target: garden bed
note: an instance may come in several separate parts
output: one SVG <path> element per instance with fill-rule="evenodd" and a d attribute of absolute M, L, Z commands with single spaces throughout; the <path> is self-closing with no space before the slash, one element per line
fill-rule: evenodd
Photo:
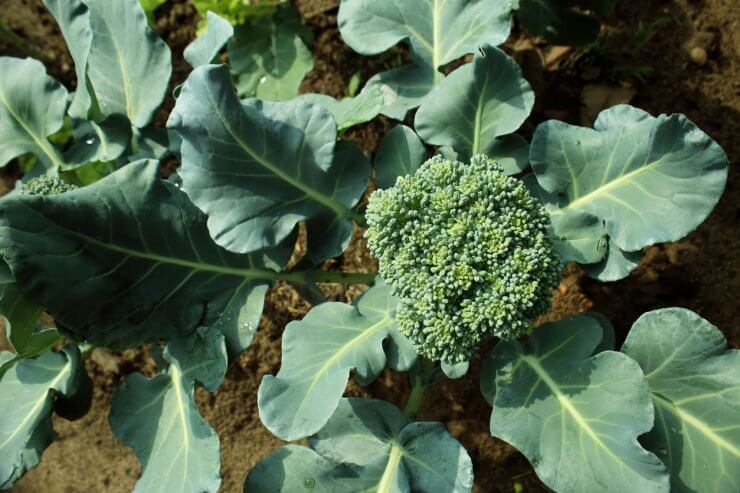
<path fill-rule="evenodd" d="M 740 157 L 740 10 L 734 0 L 653 0 L 634 5 L 624 1 L 606 21 L 607 39 L 599 49 L 584 51 L 555 49 L 516 30 L 506 47 L 523 66 L 525 74 L 537 92 L 537 105 L 523 132 L 528 139 L 537 123 L 553 117 L 573 123 L 584 123 L 584 92 L 599 86 L 606 96 L 624 99 L 633 92 L 631 103 L 652 113 L 684 113 L 725 149 L 732 164 Z M 736 297 L 740 290 L 740 199 L 737 170 L 731 165 L 727 188 L 717 208 L 699 229 L 678 243 L 649 247 L 639 268 L 625 280 L 604 284 L 586 278 L 575 264 L 568 266 L 545 321 L 589 310 L 603 312 L 614 324 L 619 345 L 633 322 L 644 312 L 666 306 L 688 307 L 724 331 L 732 347 L 740 347 Z M 107 418 L 113 392 L 127 374 L 136 371 L 152 374 L 153 364 L 144 350 L 129 350 L 119 353 L 96 349 L 86 363 L 95 385 L 92 411 L 79 421 L 54 420 L 59 437 L 44 453 L 42 463 L 16 484 L 14 492 L 130 491 L 141 471 L 132 450 L 114 439 Z M 309 307 L 290 286 L 280 283 L 269 292 L 259 331 L 251 347 L 230 368 L 221 388 L 211 395 L 199 389 L 196 397 L 203 416 L 217 432 L 221 440 L 223 491 L 240 491 L 247 471 L 283 443 L 260 424 L 257 406 L 257 389 L 264 374 L 275 374 L 280 367 L 280 337 L 287 322 L 304 317 Z M 527 491 L 545 491 L 525 457 L 510 446 L 490 436 L 488 425 L 490 409 L 478 389 L 479 360 L 472 361 L 470 378 L 445 384 L 425 397 L 418 419 L 439 421 L 466 447 L 474 463 L 476 492 L 512 492 L 517 482 Z M 297 0 L 296 5 L 315 34 L 314 68 L 303 83 L 302 91 L 342 96 L 353 74 L 360 72 L 364 81 L 378 71 L 378 59 L 357 56 L 342 41 L 336 26 L 336 1 Z M 39 0 L 6 0 L 3 4 L 8 26 L 48 54 L 48 72 L 72 89 L 75 70 L 55 24 Z M 195 35 L 195 11 L 186 3 L 170 2 L 157 11 L 156 30 L 174 52 L 173 87 L 184 81 L 190 68 L 182 61 L 182 51 Z M 346 395 L 382 398 L 402 407 L 409 390 L 408 376 L 387 370 L 366 389 L 351 381 Z M 374 151 L 391 123 L 382 118 L 350 130 L 346 135 L 366 151 Z M 338 265 L 346 271 L 372 271 L 375 267 L 359 234 Z M 358 294 L 358 289 L 326 285 L 332 299 L 346 301 Z M 169 96 L 157 120 L 162 126 L 175 101 Z M 647 25 L 655 30 L 652 36 L 634 39 Z M 3 47 L 4 54 L 19 55 L 11 48 Z M 625 53 L 614 51 L 621 46 L 631 48 Z"/>

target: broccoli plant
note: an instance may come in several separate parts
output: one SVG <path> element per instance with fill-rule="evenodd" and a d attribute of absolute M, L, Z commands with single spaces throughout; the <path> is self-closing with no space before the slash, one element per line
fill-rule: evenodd
<path fill-rule="evenodd" d="M 72 96 L 35 61 L 0 57 L 0 162 L 31 153 L 39 160 L 17 189 L 0 200 L 0 305 L 9 351 L 0 351 L 0 487 L 8 488 L 37 463 L 53 438 L 52 415 L 78 419 L 90 404 L 91 386 L 82 363 L 95 346 L 118 350 L 146 345 L 157 365 L 156 375 L 128 374 L 114 396 L 108 420 L 116 437 L 134 450 L 142 466 L 137 492 L 217 492 L 221 483 L 219 436 L 198 411 L 195 388 L 216 392 L 230 364 L 247 349 L 258 327 L 266 291 L 278 281 L 290 284 L 313 305 L 305 317 L 284 327 L 281 370 L 262 379 L 257 396 L 261 422 L 276 436 L 287 441 L 307 440 L 275 450 L 246 474 L 244 491 L 388 491 L 471 492 L 474 484 L 473 459 L 441 423 L 416 421 L 426 392 L 445 378 L 464 378 L 471 359 L 482 358 L 481 392 L 491 405 L 490 434 L 515 446 L 525 455 L 544 484 L 557 491 L 734 491 L 740 481 L 740 361 L 717 328 L 687 309 L 669 308 L 650 312 L 637 320 L 619 352 L 609 320 L 594 312 L 539 325 L 565 262 L 577 262 L 588 275 L 605 283 L 626 277 L 638 265 L 644 247 L 682 238 L 706 220 L 724 190 L 729 162 L 721 148 L 683 115 L 656 116 L 624 104 L 601 112 L 592 130 L 552 120 L 538 125 L 530 142 L 517 133 L 534 106 L 534 94 L 516 63 L 498 45 L 509 36 L 511 3 L 491 0 L 451 1 L 343 0 L 338 24 L 345 41 L 362 54 L 376 54 L 404 41 L 410 46 L 411 64 L 372 77 L 358 95 L 338 101 L 326 95 L 296 95 L 295 79 L 275 98 L 252 82 L 281 87 L 282 50 L 256 53 L 238 37 L 269 34 L 276 43 L 302 42 L 300 21 L 279 7 L 270 16 L 288 15 L 285 33 L 268 27 L 250 29 L 208 12 L 208 29 L 183 54 L 194 69 L 179 90 L 165 130 L 150 126 L 168 87 L 171 53 L 149 28 L 139 1 L 45 0 L 70 47 L 79 84 Z M 386 369 L 410 374 L 411 389 L 403 409 L 382 400 L 343 397 L 350 378 L 368 386 Z M 388 131 L 372 160 L 341 132 L 379 114 L 406 120 Z M 330 267 L 359 233 L 379 263 L 378 271 L 344 272 Z M 368 287 L 350 303 L 325 300 L 320 283 L 360 284 Z M 73 127 L 73 142 L 63 149 L 49 139 L 67 119 Z M 161 159 L 176 156 L 178 172 L 164 178 Z M 213 63 L 225 46 L 232 66 Z M 289 262 L 299 240 L 303 257 Z"/>

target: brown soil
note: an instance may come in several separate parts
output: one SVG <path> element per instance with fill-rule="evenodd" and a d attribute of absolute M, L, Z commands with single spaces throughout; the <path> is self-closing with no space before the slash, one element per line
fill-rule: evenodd
<path fill-rule="evenodd" d="M 548 57 L 556 51 L 537 40 L 518 33 L 508 44 L 517 57 L 525 60 L 525 72 L 538 92 L 538 105 L 524 132 L 543 119 L 555 117 L 578 123 L 581 115 L 581 91 L 586 84 L 630 85 L 637 90 L 632 103 L 654 113 L 683 112 L 724 147 L 733 163 L 740 158 L 740 16 L 736 0 L 646 0 L 642 2 L 624 2 L 607 21 L 607 41 L 600 49 L 567 53 L 554 62 Z M 715 211 L 699 229 L 680 242 L 648 248 L 641 266 L 626 280 L 605 285 L 584 277 L 576 266 L 568 267 L 546 320 L 593 309 L 611 318 L 621 340 L 640 313 L 664 306 L 690 307 L 724 330 L 734 347 L 740 346 L 736 321 L 739 314 L 735 298 L 740 291 L 740 255 L 738 173 L 732 166 L 726 193 Z M 40 465 L 17 483 L 15 492 L 130 491 L 141 469 L 130 449 L 114 440 L 106 419 L 113 391 L 125 375 L 134 371 L 152 372 L 153 366 L 143 350 L 133 350 L 116 354 L 96 349 L 86 365 L 96 384 L 92 411 L 76 423 L 54 418 L 59 438 L 45 452 Z M 244 476 L 253 465 L 283 444 L 260 425 L 255 398 L 261 377 L 279 370 L 281 333 L 287 322 L 303 316 L 309 307 L 288 287 L 280 284 L 270 291 L 259 332 L 252 347 L 231 367 L 221 388 L 214 394 L 197 391 L 201 411 L 221 437 L 224 492 L 240 491 Z M 526 460 L 514 448 L 490 437 L 488 430 L 489 409 L 478 390 L 479 359 L 474 361 L 468 377 L 439 387 L 423 403 L 419 419 L 441 421 L 468 450 L 475 464 L 476 492 L 511 492 L 519 482 L 528 491 L 545 491 Z M 295 0 L 298 7 L 316 34 L 315 66 L 302 89 L 342 96 L 352 74 L 359 71 L 365 80 L 382 67 L 382 58 L 360 58 L 342 43 L 336 28 L 336 0 Z M 38 0 L 4 0 L 3 16 L 10 27 L 50 54 L 50 73 L 72 88 L 73 69 L 55 25 Z M 171 2 L 157 11 L 157 28 L 176 56 L 174 81 L 181 82 L 188 72 L 179 55 L 193 34 L 193 8 L 182 2 Z M 347 395 L 375 396 L 402 405 L 409 388 L 406 376 L 387 371 L 367 389 L 351 383 Z M 382 119 L 347 133 L 364 149 L 373 151 L 390 123 Z M 368 270 L 372 263 L 359 239 L 339 261 L 344 270 Z M 665 19 L 643 47 L 615 55 L 614 47 L 632 46 L 639 21 L 648 22 Z M 641 83 L 633 73 L 613 70 L 616 63 L 654 68 Z M 358 290 L 327 286 L 335 299 L 350 299 Z M 709 58 L 702 64 L 692 61 L 690 52 L 699 46 Z M 3 54 L 20 55 L 16 49 L 0 45 Z M 523 53 L 516 48 L 524 40 L 530 51 Z M 169 99 L 159 123 L 173 102 Z"/>

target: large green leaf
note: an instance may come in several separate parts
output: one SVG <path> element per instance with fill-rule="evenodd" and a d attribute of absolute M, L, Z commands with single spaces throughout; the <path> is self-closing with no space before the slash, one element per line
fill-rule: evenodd
<path fill-rule="evenodd" d="M 113 115 L 99 123 L 92 121 L 81 121 L 73 130 L 75 144 L 63 154 L 66 163 L 64 170 L 78 169 L 93 162 L 112 162 L 123 156 L 128 149 L 132 139 L 132 130 L 127 118 L 122 115 Z"/>
<path fill-rule="evenodd" d="M 656 411 L 656 427 L 642 440 L 646 447 L 656 453 L 667 465 L 671 473 L 671 490 L 677 492 L 736 492 L 740 487 L 740 371 L 740 350 L 726 350 L 726 341 L 721 331 L 693 312 L 680 308 L 667 308 L 646 313 L 635 322 L 622 348 L 623 352 L 637 361 L 646 374 Z"/>
<path fill-rule="evenodd" d="M 728 160 L 722 149 L 683 115 L 653 117 L 641 110 L 625 105 L 621 105 L 602 111 L 592 129 L 572 126 L 558 121 L 549 121 L 540 125 L 535 132 L 530 150 L 530 159 L 538 183 L 530 182 L 553 219 L 554 235 L 561 244 L 574 242 L 572 255 L 565 255 L 563 259 L 581 261 L 587 259 L 594 263 L 601 259 L 586 252 L 605 252 L 604 237 L 609 236 L 610 251 L 634 252 L 654 243 L 678 240 L 696 228 L 712 211 L 724 189 L 727 176 Z"/>
<path fill-rule="evenodd" d="M 208 234 L 204 217 L 179 190 L 158 178 L 159 166 L 156 161 L 139 161 L 130 164 L 90 186 L 55 196 L 15 196 L 0 201 L 0 224 L 4 233 L 0 238 L 0 246 L 21 290 L 53 315 L 59 327 L 93 344 L 120 348 L 190 333 L 200 324 L 213 324 L 234 301 L 248 297 L 251 290 L 261 290 L 277 277 L 277 273 L 266 267 L 267 258 L 231 254 L 214 244 Z M 256 328 L 262 304 L 252 300 L 252 317 L 230 317 L 223 322 L 225 334 L 238 334 L 243 323 Z M 237 352 L 249 342 L 251 329 L 244 338 L 229 338 L 230 351 Z"/>
<path fill-rule="evenodd" d="M 54 397 L 57 393 L 72 398 L 79 388 L 82 379 L 86 377 L 78 348 L 74 346 L 59 352 L 47 352 L 35 359 L 23 360 L 7 371 L 0 382 L 0 489 L 8 489 L 24 473 L 37 465 L 41 454 L 54 438 L 51 417 Z"/>
<path fill-rule="evenodd" d="M 340 6 L 338 22 L 343 39 L 354 50 L 365 55 L 374 55 L 387 50 L 403 40 L 408 44 L 412 53 L 412 64 L 379 74 L 371 79 L 367 85 L 377 85 L 382 89 L 385 100 L 384 114 L 401 120 L 407 111 L 421 104 L 434 86 L 445 77 L 440 71 L 445 65 L 464 55 L 471 53 L 480 45 L 485 43 L 496 45 L 503 43 L 509 35 L 511 0 L 494 1 L 486 0 L 343 0 Z"/>
<path fill-rule="evenodd" d="M 322 106 L 331 112 L 337 123 L 339 131 L 370 121 L 380 114 L 383 107 L 384 98 L 380 89 L 376 86 L 368 86 L 360 94 L 354 97 L 348 97 L 337 100 L 330 96 L 322 94 L 306 94 L 300 97 L 301 100 L 311 102 Z"/>
<path fill-rule="evenodd" d="M 404 371 L 409 369 L 416 355 L 409 342 L 398 332 L 394 318 L 396 300 L 391 294 L 390 288 L 378 280 L 377 284 L 356 301 L 354 306 L 335 302 L 325 303 L 312 309 L 303 320 L 291 322 L 285 329 L 282 344 L 282 366 L 277 376 L 265 375 L 257 393 L 261 421 L 275 435 L 287 441 L 309 436 L 322 428 L 334 411 L 345 389 L 351 369 L 356 372 L 356 377 L 363 385 L 372 382 L 388 362 L 395 369 Z M 384 343 L 395 347 L 395 357 L 391 360 L 384 347 Z"/>
<path fill-rule="evenodd" d="M 78 83 L 69 108 L 69 115 L 75 118 L 86 119 L 95 117 L 97 110 L 97 101 L 91 98 L 91 91 L 87 74 L 87 61 L 92 44 L 93 34 L 90 25 L 89 9 L 81 0 L 43 0 L 44 4 L 56 20 L 63 36 L 75 65 L 75 72 Z"/>
<path fill-rule="evenodd" d="M 234 34 L 234 29 L 230 23 L 209 10 L 207 14 L 208 24 L 207 31 L 186 47 L 183 55 L 187 62 L 194 68 L 211 63 L 217 56 Z"/>
<path fill-rule="evenodd" d="M 304 40 L 311 38 L 311 32 L 303 25 L 297 12 L 292 6 L 279 7 L 272 18 L 255 17 L 237 26 L 234 36 L 227 47 L 232 72 L 236 80 L 237 91 L 240 97 L 255 97 L 265 100 L 288 100 L 298 95 L 299 87 L 306 74 L 313 68 L 313 57 Z"/>
<path fill-rule="evenodd" d="M 183 137 L 181 174 L 184 190 L 198 207 L 208 215 L 208 227 L 215 242 L 232 251 L 245 253 L 276 245 L 292 233 L 299 221 L 318 218 L 335 217 L 346 224 L 352 215 L 351 208 L 360 200 L 369 176 L 369 165 L 361 162 L 351 167 L 333 163 L 337 125 L 328 111 L 319 106 L 299 101 L 276 103 L 247 100 L 242 103 L 237 99 L 226 67 L 209 65 L 194 70 L 184 85 L 168 123 L 169 128 L 176 130 Z"/>
<path fill-rule="evenodd" d="M 172 69 L 170 49 L 148 25 L 145 13 L 137 0 L 83 0 L 89 9 L 90 28 L 93 34 L 91 47 L 87 59 L 87 74 L 103 117 L 115 114 L 125 114 L 133 125 L 140 128 L 146 126 L 163 100 L 167 90 Z"/>
<path fill-rule="evenodd" d="M 419 109 L 415 118 L 415 127 L 421 138 L 427 143 L 440 146 L 450 146 L 467 161 L 472 155 L 485 154 L 494 157 L 499 137 L 516 131 L 530 114 L 534 103 L 534 92 L 522 75 L 521 70 L 514 60 L 499 49 L 489 45 L 483 45 L 477 52 L 472 64 L 465 65 L 457 69 L 438 85 Z M 504 170 L 510 174 L 518 173 L 522 168 L 508 167 Z"/>
<path fill-rule="evenodd" d="M 408 127 L 404 125 L 398 125 L 385 135 L 380 145 L 375 158 L 376 181 L 378 188 L 387 188 L 394 185 L 398 177 L 413 174 L 423 163 L 427 154 L 425 147 L 417 135 Z"/>
<path fill-rule="evenodd" d="M 482 382 L 483 392 L 493 396 L 493 410 L 490 423 L 492 435 L 511 443 L 529 459 L 541 481 L 556 491 L 630 491 L 651 492 L 668 491 L 668 474 L 662 462 L 654 455 L 641 447 L 636 438 L 653 427 L 653 409 L 647 382 L 639 366 L 625 355 L 611 351 L 596 353 L 604 347 L 604 327 L 598 319 L 591 316 L 581 316 L 544 325 L 535 330 L 526 345 L 515 341 L 500 342 L 493 350 L 482 377 L 496 381 Z"/>
<path fill-rule="evenodd" d="M 211 390 L 215 390 L 225 374 L 227 359 L 224 337 L 217 329 L 203 328 L 186 340 L 172 340 L 163 354 L 170 365 L 167 371 L 149 379 L 138 373 L 129 376 L 116 393 L 112 402 L 109 420 L 114 433 L 118 439 L 132 447 L 142 465 L 142 474 L 134 490 L 138 492 L 188 492 L 197 493 L 217 491 L 221 481 L 219 440 L 215 432 L 201 416 L 194 399 L 194 387 L 196 380 Z"/>
<path fill-rule="evenodd" d="M 46 138 L 62 128 L 68 100 L 67 90 L 59 83 L 47 75 L 42 63 L 33 59 L 21 59 L 9 57 L 0 57 L 0 166 L 4 166 L 8 161 L 25 153 L 32 153 L 46 169 L 59 169 L 64 163 L 59 151 Z"/>
<path fill-rule="evenodd" d="M 459 442 L 451 437 L 440 423 L 415 422 L 410 423 L 396 407 L 384 401 L 351 398 L 341 400 L 336 410 L 324 428 L 309 441 L 313 449 L 289 445 L 275 452 L 258 464 L 248 475 L 244 487 L 244 492 L 292 492 L 306 489 L 320 491 L 347 491 L 386 492 L 423 491 L 445 493 L 471 492 L 473 484 L 472 460 Z"/>

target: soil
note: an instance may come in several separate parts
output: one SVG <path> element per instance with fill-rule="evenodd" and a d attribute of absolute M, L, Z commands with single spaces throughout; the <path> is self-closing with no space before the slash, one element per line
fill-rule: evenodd
<path fill-rule="evenodd" d="M 740 12 L 736 0 L 647 0 L 640 2 L 621 2 L 605 23 L 602 41 L 594 48 L 582 51 L 553 47 L 516 29 L 506 48 L 519 60 L 539 96 L 535 112 L 522 131 L 529 134 L 538 122 L 554 117 L 578 124 L 594 112 L 583 104 L 584 88 L 596 85 L 613 95 L 656 114 L 682 112 L 722 145 L 733 164 L 740 159 Z M 687 306 L 724 330 L 733 347 L 740 347 L 736 297 L 740 291 L 740 199 L 737 170 L 732 165 L 727 190 L 715 211 L 699 229 L 680 242 L 647 248 L 641 266 L 624 281 L 606 284 L 587 279 L 576 265 L 568 266 L 545 321 L 589 310 L 602 312 L 614 322 L 620 343 L 636 318 L 646 311 L 667 306 Z M 143 349 L 115 353 L 96 348 L 86 365 L 96 384 L 92 411 L 76 423 L 55 418 L 54 425 L 60 437 L 45 451 L 41 464 L 19 481 L 13 491 L 63 493 L 94 491 L 130 492 L 141 470 L 131 449 L 115 441 L 106 419 L 113 392 L 125 375 L 138 370 L 151 375 L 153 364 Z M 196 397 L 202 412 L 221 437 L 223 492 L 239 492 L 247 470 L 282 444 L 260 424 L 255 400 L 261 376 L 279 370 L 281 333 L 287 322 L 302 317 L 310 307 L 288 286 L 279 284 L 269 292 L 259 331 L 252 346 L 232 365 L 221 388 L 211 395 L 199 389 Z M 490 410 L 478 390 L 479 359 L 475 359 L 468 377 L 444 384 L 426 396 L 418 419 L 441 421 L 466 448 L 474 461 L 477 492 L 512 492 L 517 482 L 527 491 L 548 491 L 536 478 L 527 460 L 512 447 L 489 436 L 488 429 Z M 296 5 L 315 34 L 314 65 L 301 90 L 343 96 L 351 76 L 358 71 L 365 81 L 385 63 L 381 57 L 365 58 L 355 54 L 343 44 L 336 27 L 336 0 L 296 0 Z M 74 69 L 51 16 L 44 9 L 40 0 L 5 0 L 1 7 L 6 25 L 45 52 L 50 73 L 73 89 Z M 194 34 L 195 11 L 185 2 L 169 2 L 156 11 L 156 29 L 173 50 L 175 58 L 173 84 L 182 82 L 189 72 L 180 55 Z M 351 381 L 346 394 L 386 399 L 402 407 L 409 388 L 406 376 L 386 370 L 377 381 L 365 389 Z M 367 151 L 373 151 L 392 122 L 382 118 L 345 134 Z M 346 271 L 367 271 L 374 267 L 359 236 L 338 263 Z M 359 292 L 358 288 L 325 287 L 334 299 L 349 300 Z M 162 123 L 173 102 L 170 96 L 156 122 Z M 3 55 L 23 55 L 16 48 L 0 45 Z"/>

